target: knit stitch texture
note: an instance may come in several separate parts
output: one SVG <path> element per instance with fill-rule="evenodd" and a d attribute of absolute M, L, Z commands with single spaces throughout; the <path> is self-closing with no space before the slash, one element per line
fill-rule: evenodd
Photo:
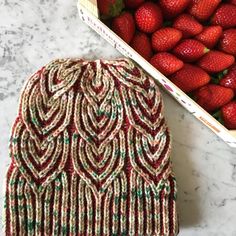
<path fill-rule="evenodd" d="M 111 61 L 100 60 L 92 61 L 87 61 L 76 59 L 63 59 L 53 61 L 34 74 L 27 82 L 21 94 L 19 112 L 13 127 L 10 142 L 10 154 L 12 161 L 7 176 L 6 199 L 6 236 L 38 235 L 105 236 L 135 235 L 144 236 L 173 236 L 178 234 L 178 225 L 176 209 L 176 182 L 171 169 L 170 151 L 171 147 L 169 131 L 163 116 L 163 106 L 160 92 L 154 81 L 130 60 L 122 59 Z"/>

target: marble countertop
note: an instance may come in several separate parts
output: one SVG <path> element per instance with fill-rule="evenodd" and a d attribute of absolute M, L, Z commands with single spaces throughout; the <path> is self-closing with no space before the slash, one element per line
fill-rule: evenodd
<path fill-rule="evenodd" d="M 122 56 L 87 26 L 80 21 L 77 11 L 75 0 L 0 0 L 0 127 L 1 131 L 0 140 L 0 186 L 4 186 L 4 177 L 10 162 L 8 151 L 8 141 L 11 127 L 16 115 L 20 90 L 26 78 L 43 65 L 53 59 L 65 57 L 82 57 L 86 59 L 105 58 L 109 59 Z M 184 109 L 170 96 L 163 92 L 166 117 L 173 136 L 173 143 L 172 160 L 178 183 L 178 206 L 180 222 L 180 236 L 236 236 L 236 149 L 230 148 L 206 127 Z M 3 212 L 4 187 L 0 189 L 0 211 Z M 2 216 L 0 213 L 0 228 L 3 229 Z M 3 230 L 0 236 L 4 235 Z"/>

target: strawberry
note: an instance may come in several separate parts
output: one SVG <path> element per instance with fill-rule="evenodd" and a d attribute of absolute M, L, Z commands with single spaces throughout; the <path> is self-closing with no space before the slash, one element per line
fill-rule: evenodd
<path fill-rule="evenodd" d="M 112 22 L 112 30 L 119 36 L 127 43 L 129 43 L 132 39 L 135 32 L 135 23 L 132 14 L 131 14 L 127 12 L 123 12 L 120 16 L 115 17 Z"/>
<path fill-rule="evenodd" d="M 183 91 L 187 93 L 192 91 L 205 85 L 209 83 L 210 79 L 210 77 L 204 70 L 199 67 L 193 65 L 187 64 L 185 64 L 183 68 L 178 71 L 173 75 L 170 77 L 171 81 Z"/>
<path fill-rule="evenodd" d="M 98 8 L 103 19 L 106 19 L 114 17 L 120 15 L 121 12 L 124 7 L 124 5 L 123 0 L 97 0 Z"/>
<path fill-rule="evenodd" d="M 182 37 L 182 32 L 174 28 L 167 27 L 159 30 L 152 34 L 152 46 L 155 51 L 167 51 L 173 48 L 179 41 Z"/>
<path fill-rule="evenodd" d="M 209 27 L 205 27 L 202 32 L 195 37 L 198 41 L 202 42 L 206 47 L 210 48 L 210 49 L 214 47 L 218 41 L 222 33 L 222 27 L 220 26 L 207 26 Z"/>
<path fill-rule="evenodd" d="M 163 22 L 163 18 L 161 10 L 157 4 L 152 2 L 146 2 L 143 4 L 136 10 L 135 15 L 136 24 L 138 28 L 142 31 L 147 33 L 151 33 L 155 31 L 160 28 L 161 28 Z"/>
<path fill-rule="evenodd" d="M 133 48 L 142 56 L 147 60 L 149 60 L 150 59 L 152 55 L 152 51 L 151 44 L 149 37 L 144 33 L 140 32 L 137 32 L 134 37 L 130 44 L 132 48 Z"/>
<path fill-rule="evenodd" d="M 183 12 L 185 9 L 189 4 L 191 0 L 175 0 L 177 1 L 169 0 L 160 0 L 159 2 L 162 10 L 163 12 L 164 17 L 168 19 L 171 18 L 172 18 Z"/>
<path fill-rule="evenodd" d="M 224 75 L 225 74 L 221 80 L 220 80 L 219 84 L 222 86 L 227 87 L 233 89 L 236 93 L 236 64 L 233 64 L 228 70 L 224 71 Z"/>
<path fill-rule="evenodd" d="M 125 0 L 125 6 L 128 8 L 136 8 L 140 6 L 145 0 Z"/>
<path fill-rule="evenodd" d="M 228 3 L 230 3 L 234 5 L 236 5 L 236 0 L 229 0 Z"/>
<path fill-rule="evenodd" d="M 198 62 L 198 65 L 205 70 L 210 73 L 216 73 L 226 69 L 227 68 L 233 64 L 235 59 L 234 60 L 234 56 L 218 51 L 210 51 L 210 52 L 205 54 Z"/>
<path fill-rule="evenodd" d="M 175 19 L 173 26 L 174 28 L 178 29 L 183 32 L 183 37 L 186 38 L 194 36 L 202 32 L 203 28 L 203 26 L 198 22 L 190 15 L 186 14 L 183 14 L 181 15 Z"/>
<path fill-rule="evenodd" d="M 184 63 L 173 55 L 169 53 L 165 52 L 161 52 L 156 54 L 151 58 L 150 63 L 157 69 L 166 76 L 174 73 L 183 67 Z"/>
<path fill-rule="evenodd" d="M 207 111 L 210 112 L 215 110 L 221 107 L 229 102 L 233 99 L 234 95 L 234 93 L 232 89 L 223 87 L 218 85 L 210 84 L 208 84 L 198 89 L 194 94 L 194 98 L 197 103 L 203 108 Z"/>
<path fill-rule="evenodd" d="M 222 4 L 216 11 L 211 21 L 212 24 L 220 25 L 224 28 L 231 28 L 236 26 L 236 6 L 232 4 Z"/>
<path fill-rule="evenodd" d="M 232 129 L 236 129 L 236 101 L 233 101 L 225 105 L 221 108 L 221 114 L 224 124 L 227 127 L 225 128 Z"/>
<path fill-rule="evenodd" d="M 232 55 L 236 56 L 236 29 L 233 29 L 233 28 L 224 31 L 219 43 L 219 48 L 223 51 Z"/>
<path fill-rule="evenodd" d="M 201 21 L 204 21 L 208 19 L 213 13 L 214 12 L 221 1 L 222 0 L 193 0 L 191 5 L 190 6 L 188 10 L 189 13 L 196 18 Z"/>
<path fill-rule="evenodd" d="M 205 47 L 202 43 L 194 39 L 187 39 L 183 41 L 180 44 L 175 47 L 173 51 L 176 56 L 185 62 L 192 62 L 198 59 L 204 55 L 205 53 L 209 52 L 209 49 Z"/>

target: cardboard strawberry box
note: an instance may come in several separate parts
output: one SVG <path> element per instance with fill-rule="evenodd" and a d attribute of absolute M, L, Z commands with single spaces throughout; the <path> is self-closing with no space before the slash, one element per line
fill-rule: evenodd
<path fill-rule="evenodd" d="M 225 141 L 228 145 L 232 147 L 236 147 L 236 130 L 229 130 L 226 128 L 214 118 L 174 84 L 165 76 L 161 73 L 155 68 L 124 41 L 102 22 L 99 18 L 99 13 L 96 0 L 78 0 L 78 7 L 80 18 L 100 35 L 109 42 L 109 43 L 126 57 L 130 58 L 138 64 L 148 73 L 170 94 L 184 107 L 192 114 L 203 123 L 208 127 L 216 134 Z"/>

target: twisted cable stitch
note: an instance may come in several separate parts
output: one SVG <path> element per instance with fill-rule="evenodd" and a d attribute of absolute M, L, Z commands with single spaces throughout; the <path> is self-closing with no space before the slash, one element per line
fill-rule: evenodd
<path fill-rule="evenodd" d="M 163 116 L 163 105 L 159 90 L 153 80 L 131 61 L 127 59 L 122 59 L 111 61 L 102 60 L 88 61 L 77 59 L 62 59 L 53 61 L 31 76 L 22 91 L 18 115 L 13 126 L 10 142 L 10 154 L 12 161 L 7 176 L 6 207 L 6 236 L 31 235 L 109 236 L 114 235 L 173 236 L 178 234 L 178 223 L 176 209 L 176 182 L 172 172 L 170 159 L 171 143 L 170 135 Z"/>

